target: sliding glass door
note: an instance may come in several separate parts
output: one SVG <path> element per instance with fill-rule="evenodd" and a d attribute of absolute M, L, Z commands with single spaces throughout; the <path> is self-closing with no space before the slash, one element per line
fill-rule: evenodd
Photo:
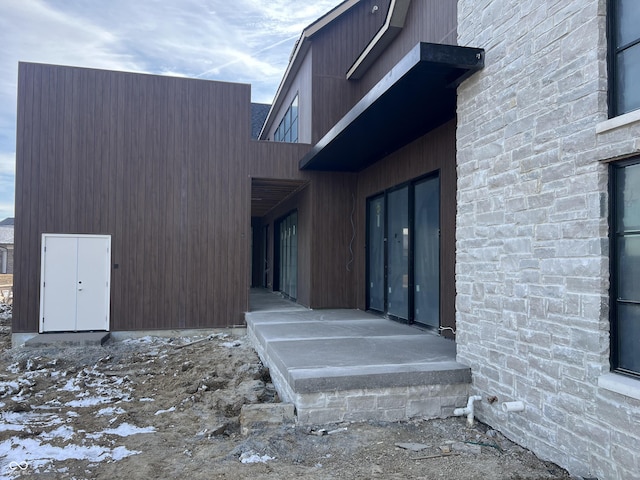
<path fill-rule="evenodd" d="M 392 318 L 438 328 L 440 324 L 440 193 L 439 176 L 433 175 L 387 191 L 367 201 L 367 309 L 384 312 Z"/>

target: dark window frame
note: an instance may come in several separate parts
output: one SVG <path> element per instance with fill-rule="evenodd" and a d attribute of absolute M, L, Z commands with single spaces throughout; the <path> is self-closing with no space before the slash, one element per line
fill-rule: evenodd
<path fill-rule="evenodd" d="M 618 297 L 619 272 L 618 268 L 619 264 L 618 258 L 619 252 L 618 238 L 634 233 L 633 229 L 626 232 L 621 232 L 617 221 L 618 217 L 618 179 L 617 172 L 627 167 L 640 165 L 640 157 L 636 157 L 620 162 L 612 162 L 609 167 L 609 195 L 610 205 L 609 210 L 610 276 L 610 306 L 609 310 L 610 324 L 610 357 L 611 371 L 640 379 L 640 372 L 627 369 L 620 366 L 619 335 L 619 324 L 618 307 L 623 304 L 627 304 L 630 302 Z M 640 351 L 636 353 L 640 355 Z"/>
<path fill-rule="evenodd" d="M 387 188 L 366 197 L 365 201 L 366 209 L 366 231 L 365 238 L 368 234 L 370 222 L 369 202 L 382 197 L 384 205 L 383 227 L 384 231 L 384 266 L 383 311 L 370 308 L 370 294 L 368 286 L 370 281 L 369 261 L 370 257 L 368 239 L 365 240 L 365 252 L 366 264 L 365 268 L 366 288 L 365 298 L 367 311 L 376 312 L 401 323 L 416 324 L 425 329 L 439 331 L 443 323 L 442 316 L 442 309 L 441 294 L 439 294 L 438 307 L 439 314 L 438 323 L 440 327 L 436 328 L 416 320 L 415 313 L 415 267 L 414 263 L 415 255 L 415 186 L 430 179 L 437 178 L 441 189 L 442 173 L 440 169 L 435 170 Z M 407 319 L 388 313 L 388 270 L 389 262 L 388 239 L 388 218 L 390 214 L 388 196 L 393 192 L 407 187 L 408 205 L 408 222 L 409 226 L 408 249 L 408 288 L 410 292 L 407 305 L 408 313 Z M 442 263 L 439 267 L 439 288 L 441 288 L 442 276 Z M 442 239 L 440 235 L 439 242 L 439 255 L 442 255 Z M 442 191 L 440 190 L 439 205 L 442 209 Z M 442 216 L 440 216 L 440 230 L 442 226 Z"/>
<path fill-rule="evenodd" d="M 618 26 L 616 21 L 617 15 L 617 2 L 621 0 L 607 0 L 607 62 L 608 84 L 608 101 L 609 119 L 638 109 L 623 111 L 619 110 L 619 90 L 617 86 L 617 81 L 619 77 L 618 68 L 618 59 L 621 54 L 640 43 L 640 33 L 636 39 L 621 46 L 617 46 L 617 36 Z"/>
<path fill-rule="evenodd" d="M 285 112 L 279 124 L 274 133 L 274 141 L 278 142 L 293 143 L 298 143 L 299 137 L 299 94 L 297 92 L 289 106 Z"/>

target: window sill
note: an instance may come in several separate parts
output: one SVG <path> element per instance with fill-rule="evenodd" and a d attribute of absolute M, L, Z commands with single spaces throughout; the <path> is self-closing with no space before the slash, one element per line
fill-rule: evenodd
<path fill-rule="evenodd" d="M 635 399 L 640 400 L 640 381 L 633 378 L 618 374 L 612 373 L 607 373 L 598 378 L 598 387 Z"/>
<path fill-rule="evenodd" d="M 596 126 L 596 134 L 604 133 L 618 128 L 632 125 L 640 122 L 640 109 L 615 117 L 599 123 Z"/>

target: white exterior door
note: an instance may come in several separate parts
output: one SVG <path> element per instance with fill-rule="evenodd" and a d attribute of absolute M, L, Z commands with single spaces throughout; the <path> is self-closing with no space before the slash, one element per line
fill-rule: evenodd
<path fill-rule="evenodd" d="M 110 264 L 110 236 L 100 235 L 67 235 L 43 234 L 42 242 L 41 289 L 40 316 L 40 332 L 109 330 Z"/>

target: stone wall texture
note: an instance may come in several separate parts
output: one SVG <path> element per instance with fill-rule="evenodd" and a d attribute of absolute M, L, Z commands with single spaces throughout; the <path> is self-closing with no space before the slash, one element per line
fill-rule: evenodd
<path fill-rule="evenodd" d="M 608 161 L 640 152 L 640 121 L 597 134 L 596 126 L 607 119 L 606 0 L 459 0 L 458 5 L 458 44 L 486 49 L 485 67 L 458 88 L 456 290 L 458 360 L 472 367 L 473 380 L 472 393 L 484 396 L 477 406 L 478 417 L 544 459 L 558 463 L 575 475 L 603 479 L 640 478 L 640 400 L 598 386 L 598 379 L 609 371 L 609 316 Z M 527 408 L 522 413 L 504 413 L 500 407 L 503 401 L 522 400 Z M 493 395 L 499 400 L 491 404 L 485 400 Z"/>

